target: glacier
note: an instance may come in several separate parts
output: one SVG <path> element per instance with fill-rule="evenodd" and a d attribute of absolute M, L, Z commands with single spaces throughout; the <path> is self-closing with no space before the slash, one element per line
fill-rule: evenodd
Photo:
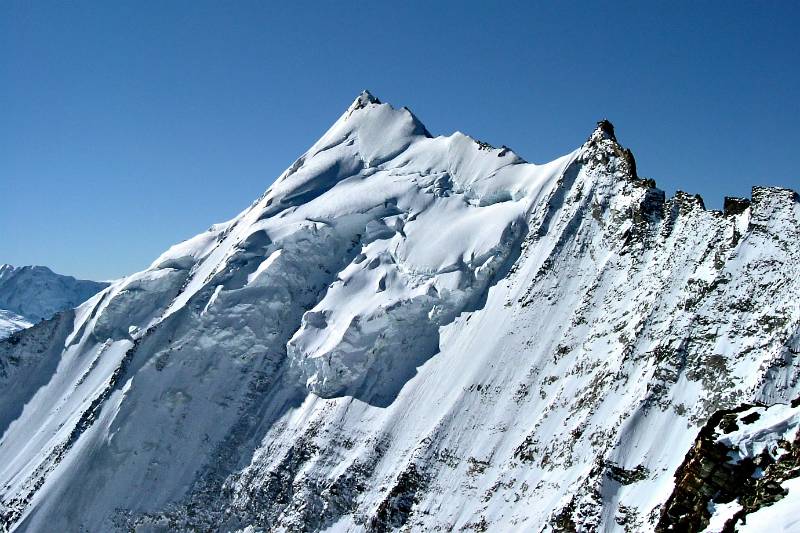
<path fill-rule="evenodd" d="M 639 177 L 632 152 L 618 144 L 612 124 L 602 121 L 582 146 L 548 164 L 530 164 L 507 147 L 496 148 L 461 133 L 434 137 L 409 109 L 392 107 L 364 91 L 322 137 L 241 214 L 167 250 L 145 270 L 115 282 L 76 309 L 63 312 L 0 343 L 0 524 L 7 531 L 394 531 L 654 531 L 676 487 L 675 473 L 713 413 L 748 402 L 783 406 L 798 396 L 800 337 L 800 197 L 789 189 L 754 186 L 751 199 L 727 198 L 724 211 L 706 210 L 701 198 L 681 192 L 668 199 L 652 180 Z"/>

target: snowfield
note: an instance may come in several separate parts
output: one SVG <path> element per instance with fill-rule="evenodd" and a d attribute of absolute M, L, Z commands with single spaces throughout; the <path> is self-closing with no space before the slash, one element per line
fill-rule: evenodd
<path fill-rule="evenodd" d="M 751 200 L 731 200 L 725 212 L 706 210 L 699 198 L 682 192 L 667 200 L 651 180 L 638 178 L 632 154 L 617 143 L 611 124 L 602 123 L 579 149 L 543 166 L 527 163 L 508 148 L 494 148 L 460 133 L 434 138 L 409 110 L 392 108 L 365 92 L 263 195 L 237 217 L 167 250 L 146 270 L 116 282 L 78 307 L 0 344 L 0 522 L 8 531 L 321 531 L 462 530 L 487 531 L 653 531 L 676 482 L 672 476 L 713 412 L 751 401 L 787 404 L 797 396 L 800 308 L 800 199 L 788 189 L 756 187 Z"/>

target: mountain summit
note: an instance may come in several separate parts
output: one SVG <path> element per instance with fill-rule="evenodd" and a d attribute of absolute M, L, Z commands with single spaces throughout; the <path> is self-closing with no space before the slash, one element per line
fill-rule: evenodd
<path fill-rule="evenodd" d="M 792 190 L 760 187 L 725 213 L 705 210 L 700 199 L 682 192 L 669 199 L 649 180 L 638 178 L 632 153 L 619 145 L 609 122 L 603 120 L 585 144 L 552 162 L 540 166 L 460 133 L 434 137 L 408 109 L 395 109 L 366 92 L 260 198 L 238 216 L 169 249 L 145 270 L 116 282 L 75 310 L 20 333 L 0 346 L 0 524 L 13 531 L 365 531 L 418 530 L 649 531 L 684 522 L 686 512 L 707 524 L 715 501 L 693 499 L 692 486 L 674 478 L 703 427 L 716 428 L 715 412 L 748 403 L 785 404 L 798 396 L 800 336 L 800 200 Z"/>

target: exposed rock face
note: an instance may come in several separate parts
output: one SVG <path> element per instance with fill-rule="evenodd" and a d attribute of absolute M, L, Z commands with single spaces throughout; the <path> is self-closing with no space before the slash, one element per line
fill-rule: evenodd
<path fill-rule="evenodd" d="M 599 131 L 603 134 L 605 138 L 616 142 L 616 138 L 613 125 L 608 119 L 603 119 L 597 123 L 597 127 Z"/>
<path fill-rule="evenodd" d="M 750 478 L 756 467 L 752 460 L 737 464 L 731 463 L 729 455 L 730 448 L 718 441 L 720 426 L 728 428 L 733 424 L 737 414 L 754 406 L 744 405 L 739 408 L 719 411 L 712 416 L 700 432 L 684 462 L 675 473 L 676 487 L 665 505 L 656 531 L 671 531 L 696 532 L 705 529 L 711 516 L 708 503 L 715 502 L 726 503 L 739 496 L 744 489 L 743 484 Z"/>
<path fill-rule="evenodd" d="M 555 530 L 653 531 L 679 468 L 698 431 L 716 411 L 748 403 L 787 402 L 798 395 L 800 336 L 800 201 L 787 189 L 755 188 L 750 208 L 731 216 L 705 209 L 700 198 L 684 192 L 670 198 L 637 173 L 632 155 L 603 124 L 576 150 L 544 166 L 527 163 L 507 148 L 497 149 L 459 133 L 433 138 L 414 115 L 362 93 L 333 127 L 241 215 L 167 251 L 146 270 L 115 283 L 63 319 L 37 326 L 0 345 L 0 361 L 9 372 L 0 382 L 6 428 L 0 439 L 0 516 L 8 530 L 172 531 Z"/>
<path fill-rule="evenodd" d="M 664 506 L 656 531 L 707 532 L 732 532 L 748 522 L 748 516 L 783 499 L 790 492 L 781 485 L 788 480 L 800 478 L 800 440 L 797 435 L 800 424 L 800 402 L 793 402 L 791 406 L 777 405 L 771 407 L 744 405 L 715 413 L 701 431 L 686 458 L 675 474 L 676 487 Z M 729 511 L 726 515 L 719 511 L 719 504 L 727 504 Z M 800 495 L 792 494 L 792 501 L 800 502 Z M 757 520 L 750 519 L 751 524 L 759 525 Z"/>
<path fill-rule="evenodd" d="M 733 197 L 725 197 L 723 209 L 725 216 L 733 216 L 743 214 L 750 206 L 750 200 L 745 198 Z"/>

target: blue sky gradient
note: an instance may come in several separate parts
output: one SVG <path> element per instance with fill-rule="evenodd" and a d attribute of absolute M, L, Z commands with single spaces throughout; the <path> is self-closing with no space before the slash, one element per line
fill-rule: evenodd
<path fill-rule="evenodd" d="M 461 131 L 496 145 L 506 144 L 531 162 L 546 162 L 581 145 L 601 117 L 614 122 L 619 140 L 635 152 L 640 174 L 652 178 L 670 195 L 678 188 L 703 195 L 708 207 L 720 208 L 724 194 L 749 196 L 751 184 L 800 187 L 795 159 L 800 141 L 798 2 L 605 3 L 463 2 L 348 3 L 167 1 L 59 2 L 6 0 L 0 10 L 0 263 L 47 265 L 60 272 L 96 279 L 114 278 L 144 268 L 166 248 L 240 212 L 327 129 L 364 87 L 395 106 L 409 106 L 434 135 Z"/>

